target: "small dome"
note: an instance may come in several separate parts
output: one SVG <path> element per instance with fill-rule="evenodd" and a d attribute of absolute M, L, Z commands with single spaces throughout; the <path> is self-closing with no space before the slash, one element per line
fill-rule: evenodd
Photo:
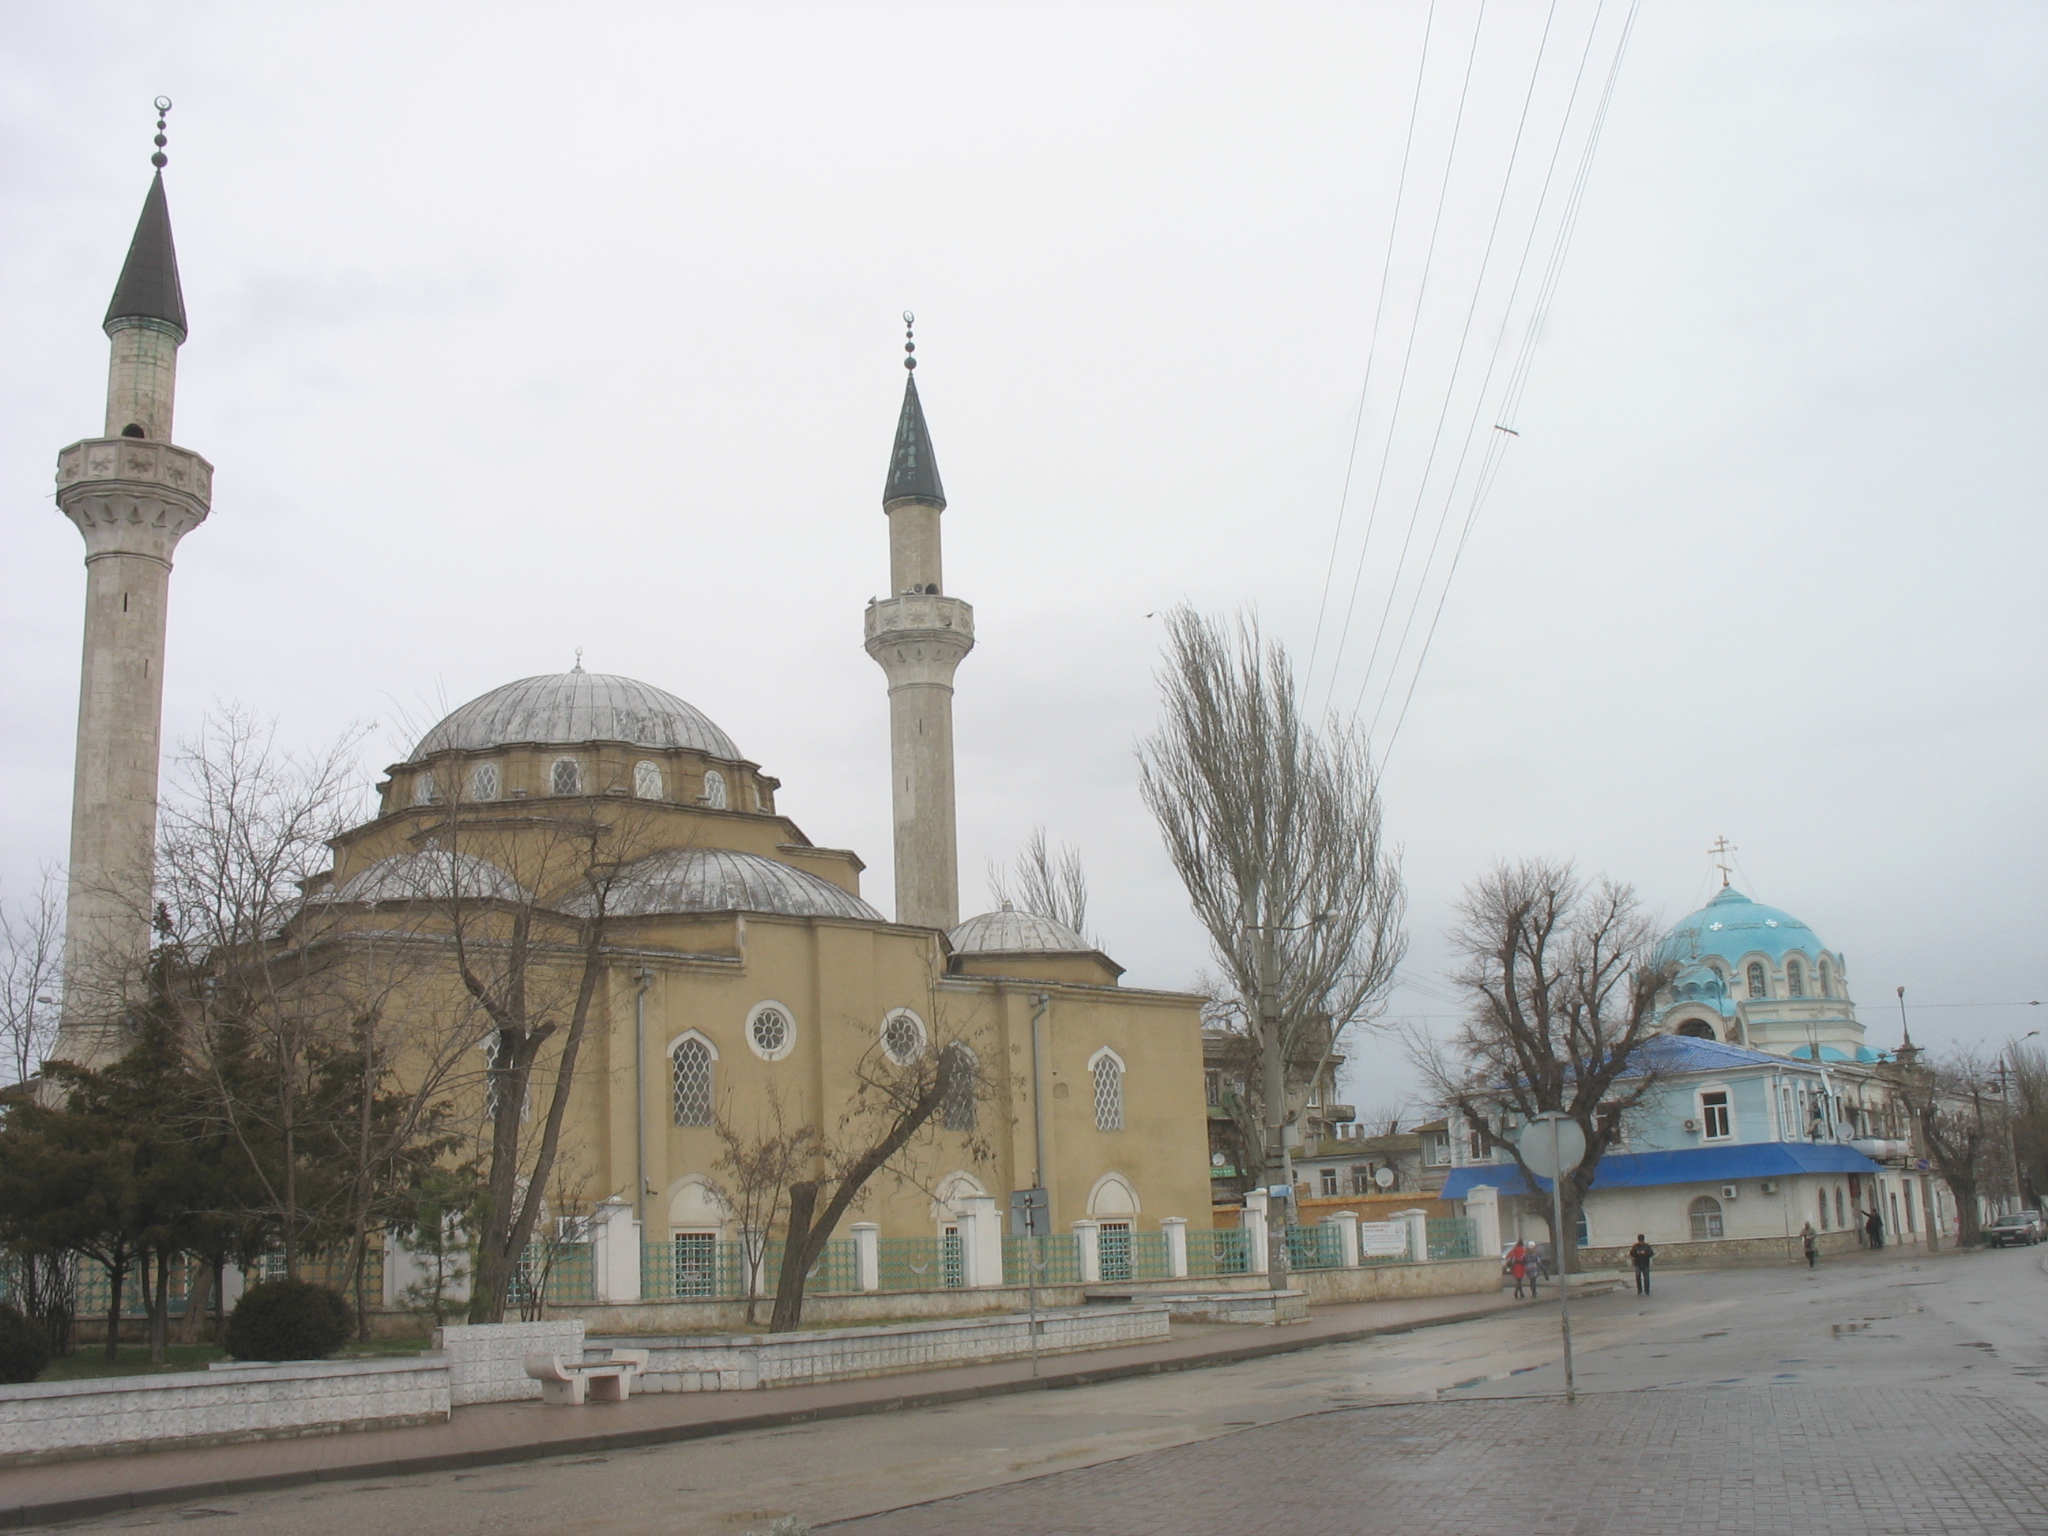
<path fill-rule="evenodd" d="M 883 921 L 882 915 L 862 899 L 812 873 L 767 857 L 731 850 L 692 848 L 654 854 L 626 868 L 612 892 L 608 911 L 615 917 L 632 917 L 670 913 L 738 911 Z M 568 903 L 569 910 L 587 909 L 591 898 L 583 895 Z"/>
<path fill-rule="evenodd" d="M 458 898 L 525 903 L 531 898 L 507 872 L 473 855 L 431 849 L 389 857 L 372 864 L 348 880 L 330 899 L 340 904 L 371 904 L 383 902 Z"/>
<path fill-rule="evenodd" d="M 1053 952 L 1058 951 L 1091 952 L 1094 947 L 1068 927 L 1038 914 L 1007 908 L 966 919 L 948 934 L 949 942 L 955 954 L 1004 954 Z"/>
<path fill-rule="evenodd" d="M 1795 950 L 1817 957 L 1827 952 L 1809 926 L 1784 912 L 1755 902 L 1732 887 L 1724 889 L 1705 907 L 1674 925 L 1659 944 L 1658 961 L 1678 961 L 1681 965 L 1714 955 L 1731 963 L 1758 951 L 1774 959 Z"/>
<path fill-rule="evenodd" d="M 418 762 L 448 750 L 476 750 L 515 744 L 565 745 L 594 741 L 620 742 L 643 747 L 692 749 L 720 759 L 740 759 L 739 750 L 729 737 L 694 706 L 654 686 L 627 677 L 578 671 L 525 678 L 502 686 L 459 707 L 424 734 L 407 761 Z"/>

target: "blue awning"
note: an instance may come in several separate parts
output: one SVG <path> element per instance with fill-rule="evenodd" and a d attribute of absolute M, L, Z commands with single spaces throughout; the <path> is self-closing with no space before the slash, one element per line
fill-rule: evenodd
<path fill-rule="evenodd" d="M 1734 1182 L 1747 1179 L 1778 1178 L 1817 1173 L 1878 1174 L 1878 1165 L 1849 1146 L 1837 1143 L 1766 1142 L 1641 1153 L 1608 1153 L 1598 1166 L 1592 1189 Z M 1505 1197 L 1530 1193 L 1518 1167 L 1511 1163 L 1453 1168 L 1440 1198 L 1461 1201 L 1474 1185 L 1492 1185 Z M 1548 1191 L 1550 1182 L 1539 1179 L 1541 1190 Z"/>

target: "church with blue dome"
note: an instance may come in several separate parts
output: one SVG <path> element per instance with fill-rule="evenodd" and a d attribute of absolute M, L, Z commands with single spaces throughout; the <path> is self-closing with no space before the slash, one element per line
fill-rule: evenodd
<path fill-rule="evenodd" d="M 1659 944 L 1655 959 L 1677 968 L 1659 996 L 1660 1022 L 1665 1032 L 1733 1044 L 1768 1054 L 1827 1062 L 1877 1063 L 1886 1057 L 1867 1044 L 1849 992 L 1847 964 L 1841 952 L 1828 949 L 1809 926 L 1789 913 L 1757 902 L 1726 883 L 1710 903 L 1674 924 Z"/>

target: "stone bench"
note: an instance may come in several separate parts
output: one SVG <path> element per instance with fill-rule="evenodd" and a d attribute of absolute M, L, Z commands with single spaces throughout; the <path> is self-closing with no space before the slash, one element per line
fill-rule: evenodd
<path fill-rule="evenodd" d="M 580 1406 L 587 1401 L 622 1402 L 629 1398 L 632 1378 L 646 1367 L 649 1357 L 647 1350 L 611 1349 L 591 1352 L 582 1360 L 570 1361 L 555 1353 L 530 1353 L 523 1356 L 526 1376 L 541 1383 L 542 1402 L 549 1405 Z"/>

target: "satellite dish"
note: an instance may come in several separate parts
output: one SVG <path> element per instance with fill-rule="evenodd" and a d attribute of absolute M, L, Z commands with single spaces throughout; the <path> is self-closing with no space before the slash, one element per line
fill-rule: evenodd
<path fill-rule="evenodd" d="M 1228 1158 L 1222 1151 L 1212 1153 L 1211 1161 L 1212 1167 L 1219 1168 L 1228 1166 Z"/>
<path fill-rule="evenodd" d="M 1391 1168 L 1382 1167 L 1373 1174 L 1373 1182 L 1382 1190 L 1390 1189 L 1395 1181 L 1395 1174 Z"/>

